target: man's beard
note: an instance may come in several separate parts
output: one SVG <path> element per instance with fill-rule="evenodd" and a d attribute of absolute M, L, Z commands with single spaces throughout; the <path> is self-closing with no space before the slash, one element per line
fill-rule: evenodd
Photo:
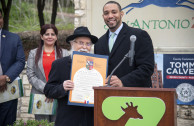
<path fill-rule="evenodd" d="M 111 30 L 118 28 L 121 23 L 122 23 L 121 18 L 122 18 L 121 15 L 119 21 L 117 18 L 116 20 L 116 24 L 114 25 L 110 25 L 106 22 L 105 21 L 106 25 L 110 28 L 108 29 L 113 29 Z"/>
<path fill-rule="evenodd" d="M 81 48 L 83 49 L 79 49 L 78 52 L 93 53 L 91 49 L 90 51 L 86 49 Z M 70 51 L 70 55 L 72 58 L 73 52 L 74 51 L 75 51 L 73 48 L 73 46 Z"/>
<path fill-rule="evenodd" d="M 116 29 L 119 25 L 119 23 L 117 21 L 115 25 L 109 25 L 107 22 L 106 24 L 109 28 L 110 29 Z"/>
<path fill-rule="evenodd" d="M 79 49 L 78 52 L 82 52 L 89 53 L 89 50 L 85 49 Z"/>

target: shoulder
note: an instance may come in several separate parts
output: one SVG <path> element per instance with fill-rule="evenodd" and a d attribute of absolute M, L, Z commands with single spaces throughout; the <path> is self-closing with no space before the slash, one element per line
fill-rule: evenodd
<path fill-rule="evenodd" d="M 67 49 L 63 49 L 62 47 L 62 53 L 63 57 L 69 56 L 69 53 Z"/>
<path fill-rule="evenodd" d="M 104 44 L 104 42 L 108 40 L 108 35 L 109 31 L 107 29 L 107 32 L 99 38 L 96 44 L 94 45 L 96 46 L 100 44 Z"/>
<path fill-rule="evenodd" d="M 106 34 L 105 34 L 101 36 L 98 41 L 99 42 L 106 39 Z"/>
<path fill-rule="evenodd" d="M 108 38 L 109 30 L 107 30 L 107 32 L 99 38 L 99 41 L 104 39 Z"/>
<path fill-rule="evenodd" d="M 0 34 L 4 34 L 10 38 L 10 37 L 14 37 L 15 39 L 15 37 L 20 38 L 18 34 L 10 32 L 6 30 L 2 30 L 2 33 Z"/>
<path fill-rule="evenodd" d="M 131 27 L 129 26 L 125 23 L 123 23 L 123 30 L 129 33 L 130 34 L 138 35 L 142 34 L 146 34 L 147 32 L 145 30 L 138 28 Z"/>
<path fill-rule="evenodd" d="M 37 50 L 37 48 L 30 50 L 30 53 L 35 54 Z"/>
<path fill-rule="evenodd" d="M 35 58 L 36 53 L 37 49 L 37 48 L 30 50 L 28 57 L 28 59 Z"/>
<path fill-rule="evenodd" d="M 71 60 L 70 56 L 66 56 L 66 57 L 61 58 L 54 61 L 53 62 L 52 64 L 55 66 L 60 66 L 66 64 L 71 61 Z"/>

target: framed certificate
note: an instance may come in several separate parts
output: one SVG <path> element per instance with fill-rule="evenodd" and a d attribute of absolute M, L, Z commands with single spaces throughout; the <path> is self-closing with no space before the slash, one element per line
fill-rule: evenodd
<path fill-rule="evenodd" d="M 69 99 L 68 104 L 71 105 L 75 105 L 93 107 L 94 105 L 94 92 L 93 87 L 97 86 L 104 86 L 105 84 L 105 80 L 107 76 L 108 56 L 94 54 L 79 52 L 74 51 L 73 53 L 71 71 L 71 79 L 74 83 L 74 88 L 73 90 L 69 92 Z"/>

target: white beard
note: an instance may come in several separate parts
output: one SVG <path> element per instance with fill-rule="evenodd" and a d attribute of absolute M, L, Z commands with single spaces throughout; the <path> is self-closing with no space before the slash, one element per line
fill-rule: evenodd
<path fill-rule="evenodd" d="M 86 49 L 81 48 L 83 49 L 79 49 L 78 52 L 80 52 L 91 53 L 92 55 L 93 51 L 91 49 L 90 51 Z M 69 52 L 69 53 L 72 59 L 73 50 L 74 51 L 75 51 L 73 47 L 72 47 L 70 51 Z"/>
<path fill-rule="evenodd" d="M 82 52 L 89 53 L 89 50 L 85 49 L 79 49 L 78 52 Z"/>

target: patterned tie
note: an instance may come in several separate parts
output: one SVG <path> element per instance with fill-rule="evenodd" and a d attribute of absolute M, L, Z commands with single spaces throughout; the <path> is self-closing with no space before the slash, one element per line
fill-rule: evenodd
<path fill-rule="evenodd" d="M 109 45 L 109 50 L 111 53 L 112 48 L 114 44 L 114 39 L 115 33 L 112 33 L 110 38 Z"/>

